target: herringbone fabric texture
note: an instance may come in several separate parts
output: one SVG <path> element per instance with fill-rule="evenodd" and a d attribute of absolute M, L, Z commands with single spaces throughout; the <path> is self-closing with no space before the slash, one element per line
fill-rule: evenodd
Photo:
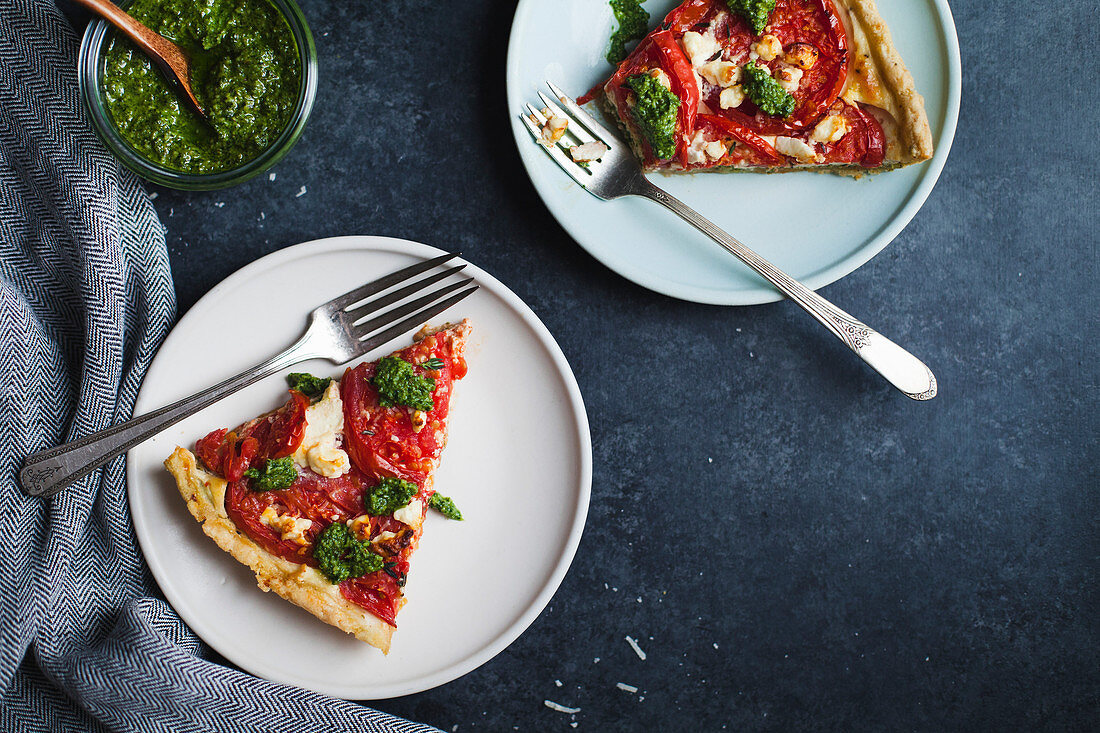
<path fill-rule="evenodd" d="M 76 35 L 50 0 L 1 0 L 0 5 L 0 410 L 0 688 L 0 730 L 241 731 L 421 731 L 433 730 L 342 701 L 263 681 L 202 659 L 203 646 L 157 594 L 135 541 L 125 497 L 124 462 L 118 459 L 49 502 L 23 497 L 16 484 L 16 472 L 25 454 L 100 429 L 128 416 L 145 369 L 174 318 L 174 295 L 162 226 L 136 180 L 122 169 L 97 140 L 82 109 L 75 75 Z"/>

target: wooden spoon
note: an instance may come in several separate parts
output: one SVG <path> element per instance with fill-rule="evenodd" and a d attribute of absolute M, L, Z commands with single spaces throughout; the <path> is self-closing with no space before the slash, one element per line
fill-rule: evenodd
<path fill-rule="evenodd" d="M 185 99 L 203 119 L 208 121 L 207 115 L 198 101 L 191 86 L 191 77 L 192 65 L 190 56 L 175 43 L 148 28 L 108 0 L 74 0 L 79 4 L 101 16 L 113 25 L 147 54 L 161 69 L 171 83 L 175 85 Z"/>

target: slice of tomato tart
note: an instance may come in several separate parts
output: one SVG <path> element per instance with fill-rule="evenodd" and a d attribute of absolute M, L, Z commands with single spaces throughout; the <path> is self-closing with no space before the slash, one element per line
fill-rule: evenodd
<path fill-rule="evenodd" d="M 418 332 L 412 345 L 379 360 L 348 368 L 340 381 L 299 373 L 289 375 L 289 398 L 282 407 L 230 430 L 219 428 L 197 441 L 194 453 L 178 446 L 165 463 L 193 516 L 217 545 L 254 571 L 261 590 L 272 591 L 325 621 L 388 653 L 397 615 L 405 602 L 403 587 L 429 508 L 451 519 L 462 519 L 453 501 L 436 492 L 432 480 L 446 442 L 452 389 L 468 370 L 463 354 L 470 325 L 466 322 Z"/>
<path fill-rule="evenodd" d="M 813 170 L 859 175 L 892 169 L 931 158 L 933 144 L 924 104 L 872 0 L 688 0 L 669 12 L 662 23 L 639 43 L 602 88 L 602 100 L 609 113 L 617 119 L 646 170 L 685 172 L 712 170 L 750 170 L 770 172 Z"/>

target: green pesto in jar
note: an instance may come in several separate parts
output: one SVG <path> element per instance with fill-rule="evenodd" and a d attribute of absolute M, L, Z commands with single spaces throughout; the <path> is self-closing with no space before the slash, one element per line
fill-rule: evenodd
<path fill-rule="evenodd" d="M 121 136 L 144 157 L 164 167 L 189 174 L 213 173 L 234 169 L 259 156 L 274 143 L 289 124 L 298 102 L 301 76 L 301 56 L 287 21 L 269 0 L 136 0 L 125 9 L 134 17 L 182 47 L 192 57 L 192 85 L 197 98 L 210 119 L 205 122 L 168 83 L 159 69 L 132 43 L 116 34 L 109 43 L 104 57 L 103 90 L 106 105 Z"/>

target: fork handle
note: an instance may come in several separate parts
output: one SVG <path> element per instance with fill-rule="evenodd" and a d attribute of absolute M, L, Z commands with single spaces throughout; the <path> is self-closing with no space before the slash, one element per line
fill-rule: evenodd
<path fill-rule="evenodd" d="M 636 194 L 660 203 L 705 234 L 747 265 L 810 314 L 888 381 L 907 396 L 915 400 L 928 400 L 937 395 L 937 381 L 931 370 L 921 361 L 904 349 L 794 279 L 710 221 L 674 197 L 643 178 Z"/>
<path fill-rule="evenodd" d="M 301 339 L 285 351 L 258 365 L 205 390 L 158 409 L 60 446 L 29 455 L 19 474 L 20 483 L 27 495 L 42 497 L 52 496 L 76 482 L 117 456 L 181 420 L 263 378 L 302 361 L 325 356 L 311 347 L 311 332 L 307 332 Z"/>

